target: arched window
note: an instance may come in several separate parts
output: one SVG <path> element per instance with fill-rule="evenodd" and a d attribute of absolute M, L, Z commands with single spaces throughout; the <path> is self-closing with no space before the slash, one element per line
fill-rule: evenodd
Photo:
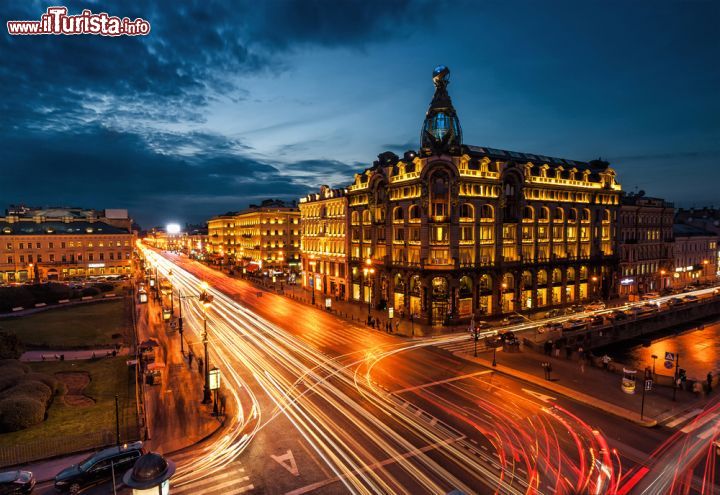
<path fill-rule="evenodd" d="M 521 282 L 522 286 L 526 289 L 528 289 L 532 288 L 532 274 L 531 272 L 526 270 L 522 272 L 521 278 Z"/>
<path fill-rule="evenodd" d="M 590 222 L 591 218 L 591 214 L 590 209 L 586 208 L 584 208 L 582 212 L 582 222 Z"/>
<path fill-rule="evenodd" d="M 603 223 L 609 223 L 611 219 L 611 213 L 609 209 L 605 209 L 603 213 Z"/>
<path fill-rule="evenodd" d="M 550 216 L 549 209 L 548 207 L 541 207 L 539 211 L 539 221 L 544 222 L 545 222 L 549 221 Z"/>
<path fill-rule="evenodd" d="M 561 283 L 562 281 L 562 273 L 560 269 L 556 268 L 555 268 L 552 273 L 552 283 Z"/>
<path fill-rule="evenodd" d="M 568 221 L 571 222 L 577 222 L 578 218 L 578 213 L 576 208 L 570 208 L 568 211 Z"/>
<path fill-rule="evenodd" d="M 505 273 L 503 277 L 503 280 L 501 285 L 501 289 L 504 291 L 513 290 L 514 286 L 514 277 L 512 273 Z"/>
<path fill-rule="evenodd" d="M 575 270 L 573 267 L 569 267 L 567 270 L 567 282 L 574 282 L 575 280 Z"/>
<path fill-rule="evenodd" d="M 587 280 L 588 276 L 588 270 L 587 266 L 584 266 L 584 265 L 580 267 L 580 280 Z"/>
<path fill-rule="evenodd" d="M 371 218 L 370 211 L 368 210 L 363 210 L 362 215 L 362 220 L 363 224 L 368 224 L 371 222 Z"/>
<path fill-rule="evenodd" d="M 564 212 L 562 208 L 558 207 L 554 209 L 553 220 L 557 222 L 562 222 L 564 219 Z"/>
<path fill-rule="evenodd" d="M 480 213 L 480 219 L 483 220 L 494 220 L 494 210 L 492 206 L 488 204 L 484 204 L 481 208 Z"/>
<path fill-rule="evenodd" d="M 398 206 L 393 209 L 393 220 L 396 221 L 403 221 L 404 219 L 404 210 L 402 206 Z"/>
<path fill-rule="evenodd" d="M 410 294 L 412 295 L 419 296 L 421 293 L 421 279 L 419 275 L 414 275 L 410 280 Z"/>
<path fill-rule="evenodd" d="M 537 281 L 538 285 L 546 285 L 547 283 L 547 272 L 544 270 L 539 270 L 537 274 Z"/>
<path fill-rule="evenodd" d="M 353 211 L 351 214 L 351 222 L 354 226 L 355 225 L 359 224 L 359 215 L 358 211 Z"/>
<path fill-rule="evenodd" d="M 523 209 L 523 221 L 530 221 L 534 220 L 534 211 L 533 207 L 529 206 L 525 206 Z"/>
<path fill-rule="evenodd" d="M 463 298 L 472 297 L 472 279 L 468 276 L 463 276 L 459 282 L 459 297 Z"/>
<path fill-rule="evenodd" d="M 472 204 L 468 203 L 462 203 L 460 210 L 460 221 L 474 221 L 474 208 Z"/>
<path fill-rule="evenodd" d="M 411 205 L 408 210 L 408 217 L 410 221 L 419 221 L 420 219 L 420 209 L 418 205 Z"/>
<path fill-rule="evenodd" d="M 490 275 L 484 274 L 480 279 L 479 283 L 479 287 L 481 291 L 488 291 L 492 290 L 492 278 Z"/>

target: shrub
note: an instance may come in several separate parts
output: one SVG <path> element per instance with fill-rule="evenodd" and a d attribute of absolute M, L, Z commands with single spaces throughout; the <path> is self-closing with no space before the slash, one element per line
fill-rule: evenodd
<path fill-rule="evenodd" d="M 106 283 L 96 283 L 98 284 L 93 284 L 93 286 L 102 292 L 109 292 L 113 290 L 114 288 L 112 284 Z"/>
<path fill-rule="evenodd" d="M 45 411 L 45 406 L 40 402 L 32 398 L 24 397 L 12 397 L 0 399 L 0 432 L 10 432 L 20 430 L 44 421 Z"/>
<path fill-rule="evenodd" d="M 0 359 L 8 359 L 17 360 L 22 354 L 24 349 L 22 343 L 18 337 L 14 332 L 0 330 Z"/>
<path fill-rule="evenodd" d="M 0 359 L 0 376 L 9 369 L 14 368 L 21 370 L 24 374 L 30 372 L 30 367 L 26 364 L 16 359 Z"/>
<path fill-rule="evenodd" d="M 24 397 L 33 399 L 41 402 L 44 406 L 48 404 L 53 394 L 53 390 L 45 384 L 41 382 L 32 380 L 22 380 L 22 381 L 16 385 L 0 393 L 0 398 L 19 398 Z"/>
<path fill-rule="evenodd" d="M 0 373 L 3 373 L 0 377 L 0 392 L 1 392 L 19 383 L 22 377 L 26 375 L 21 369 L 13 367 L 2 367 Z"/>
<path fill-rule="evenodd" d="M 23 382 L 26 381 L 34 381 L 42 383 L 49 387 L 53 394 L 57 394 L 60 382 L 60 381 L 53 376 L 45 373 L 31 372 L 26 375 L 19 380 Z"/>
<path fill-rule="evenodd" d="M 100 292 L 97 288 L 93 287 L 88 287 L 83 289 L 82 289 L 81 293 L 82 297 L 93 296 L 97 296 Z"/>

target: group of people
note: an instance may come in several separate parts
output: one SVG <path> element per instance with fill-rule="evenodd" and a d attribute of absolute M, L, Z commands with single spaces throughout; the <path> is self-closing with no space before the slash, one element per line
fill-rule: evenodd
<path fill-rule="evenodd" d="M 368 325 L 373 328 L 380 330 L 384 330 L 388 333 L 392 333 L 394 329 L 397 332 L 399 328 L 399 321 L 396 321 L 393 329 L 393 324 L 391 320 L 389 320 L 382 322 L 379 318 L 375 318 L 369 315 L 368 320 Z"/>

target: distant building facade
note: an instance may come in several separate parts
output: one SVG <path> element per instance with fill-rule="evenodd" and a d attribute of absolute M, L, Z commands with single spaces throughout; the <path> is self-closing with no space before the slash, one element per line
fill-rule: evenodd
<path fill-rule="evenodd" d="M 131 273 L 132 253 L 135 236 L 131 229 L 132 222 L 127 211 L 118 209 L 94 210 L 75 208 L 37 208 L 12 206 L 0 220 L 0 282 L 7 283 L 32 281 L 63 280 L 106 275 L 127 274 Z"/>
<path fill-rule="evenodd" d="M 436 325 L 464 319 L 560 305 L 613 294 L 617 283 L 617 215 L 620 208 L 621 187 L 612 168 L 604 161 L 584 162 L 464 145 L 459 120 L 447 92 L 447 68 L 439 67 L 434 74 L 435 93 L 422 128 L 420 152 L 407 151 L 402 158 L 390 152 L 382 153 L 370 168 L 358 174 L 343 194 L 346 210 L 348 298 L 380 308 L 393 308 L 396 314 L 415 317 Z M 328 238 L 323 234 L 322 207 L 327 198 L 321 195 L 306 198 L 307 214 L 303 218 L 303 231 L 308 233 L 307 249 L 303 244 L 303 257 L 326 255 L 320 247 Z M 313 266 L 303 261 L 306 281 Z"/>
<path fill-rule="evenodd" d="M 626 195 L 622 198 L 618 226 L 620 250 L 620 271 L 619 292 L 621 296 L 632 296 L 664 289 L 672 286 L 674 262 L 674 251 L 673 228 L 675 212 L 673 204 L 658 198 L 646 197 L 643 193 Z"/>
<path fill-rule="evenodd" d="M 673 228 L 674 234 L 674 261 L 673 286 L 679 288 L 700 283 L 709 283 L 717 280 L 718 258 L 718 235 L 693 225 L 681 224 L 676 223 Z"/>
<path fill-rule="evenodd" d="M 208 220 L 208 239 L 207 248 L 211 256 L 221 263 L 236 266 L 250 272 L 260 271 L 265 272 L 296 272 L 300 270 L 300 212 L 296 204 L 275 200 L 265 200 L 259 205 L 252 205 L 244 211 L 224 214 Z"/>
<path fill-rule="evenodd" d="M 344 300 L 348 299 L 347 272 L 348 267 L 347 252 L 348 248 L 347 227 L 347 197 L 345 189 L 332 189 L 327 186 L 322 186 L 319 193 L 310 194 L 300 199 L 299 204 L 301 224 L 301 252 L 303 277 L 302 284 L 304 288 L 314 290 L 320 294 Z"/>

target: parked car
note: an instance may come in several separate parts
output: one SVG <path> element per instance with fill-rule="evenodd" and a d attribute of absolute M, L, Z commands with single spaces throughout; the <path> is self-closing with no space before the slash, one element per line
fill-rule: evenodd
<path fill-rule="evenodd" d="M 526 322 L 527 321 L 525 317 L 518 315 L 510 315 L 501 321 L 502 325 L 513 325 Z"/>
<path fill-rule="evenodd" d="M 555 331 L 559 331 L 563 329 L 563 324 L 558 322 L 552 322 L 541 326 L 538 329 L 538 333 L 543 333 Z"/>
<path fill-rule="evenodd" d="M 29 471 L 15 470 L 0 473 L 0 495 L 15 495 L 30 494 L 36 484 L 36 480 L 32 472 Z"/>
<path fill-rule="evenodd" d="M 656 299 L 660 297 L 660 294 L 657 292 L 650 292 L 643 294 L 641 297 L 642 300 L 647 300 Z"/>
<path fill-rule="evenodd" d="M 507 332 L 500 332 L 498 336 L 498 340 L 499 338 L 503 343 L 512 345 L 518 342 L 517 338 L 514 333 L 515 332 L 509 331 L 505 331 Z"/>
<path fill-rule="evenodd" d="M 698 296 L 692 295 L 688 295 L 683 298 L 686 302 L 696 302 L 699 300 Z"/>
<path fill-rule="evenodd" d="M 114 470 L 115 477 L 120 477 L 133 466 L 135 462 L 143 453 L 143 443 L 139 441 L 119 446 L 107 448 L 94 454 L 78 464 L 73 465 L 59 472 L 55 478 L 55 489 L 61 493 L 78 494 L 81 490 L 94 485 L 106 482 L 112 479 Z"/>
<path fill-rule="evenodd" d="M 555 308 L 549 311 L 545 314 L 545 318 L 553 318 L 558 317 L 563 315 L 565 313 L 560 309 Z"/>
<path fill-rule="evenodd" d="M 686 301 L 680 298 L 670 298 L 667 302 L 668 306 L 678 306 L 686 303 Z"/>
<path fill-rule="evenodd" d="M 584 309 L 587 311 L 595 311 L 602 310 L 606 308 L 606 304 L 604 302 L 600 301 L 594 301 L 585 305 Z"/>
<path fill-rule="evenodd" d="M 600 326 L 604 325 L 605 321 L 604 317 L 600 315 L 597 315 L 589 318 L 589 322 L 590 326 Z"/>
<path fill-rule="evenodd" d="M 586 329 L 588 325 L 588 321 L 584 319 L 571 319 L 563 322 L 563 331 L 573 331 Z"/>
<path fill-rule="evenodd" d="M 568 307 L 566 310 L 566 314 L 571 314 L 580 313 L 585 311 L 585 307 L 581 305 L 575 305 Z"/>
<path fill-rule="evenodd" d="M 625 312 L 617 310 L 606 315 L 607 318 L 614 321 L 619 321 L 626 320 L 628 316 Z"/>

